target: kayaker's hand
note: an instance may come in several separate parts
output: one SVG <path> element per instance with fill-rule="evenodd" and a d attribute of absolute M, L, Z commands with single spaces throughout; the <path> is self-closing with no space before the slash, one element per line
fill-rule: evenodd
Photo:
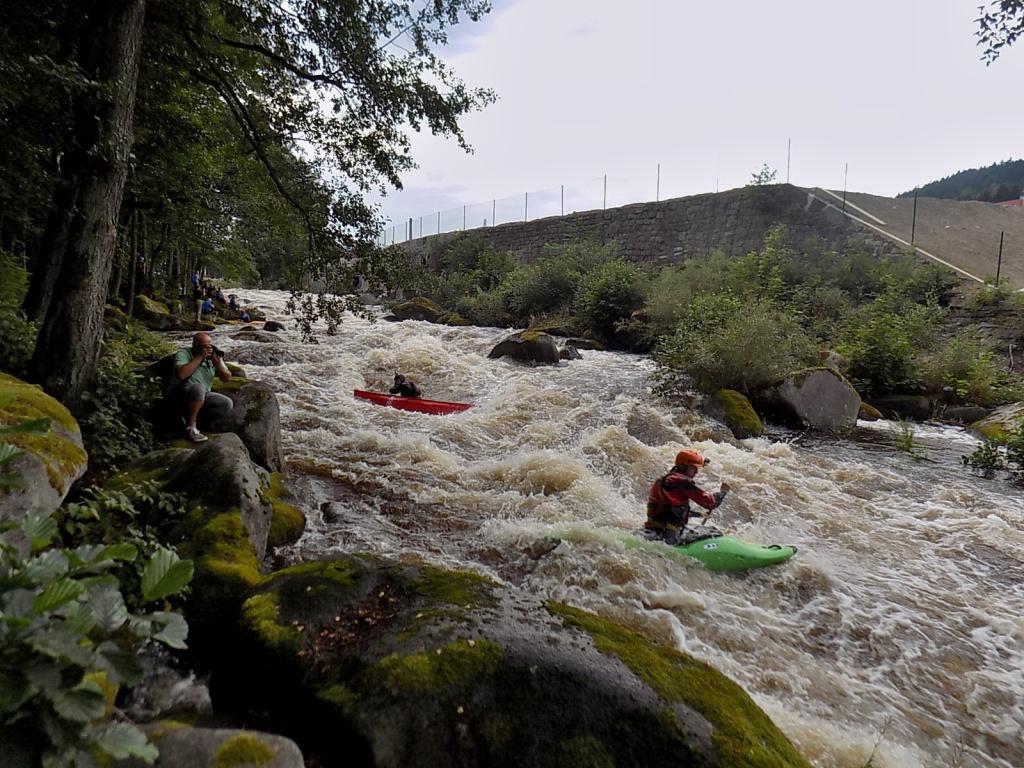
<path fill-rule="evenodd" d="M 727 493 L 731 491 L 731 487 L 729 483 L 725 482 L 724 481 L 721 485 L 721 490 L 722 492 Z"/>

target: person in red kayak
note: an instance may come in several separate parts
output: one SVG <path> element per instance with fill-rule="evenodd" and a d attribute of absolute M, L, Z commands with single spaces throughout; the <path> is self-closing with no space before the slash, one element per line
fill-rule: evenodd
<path fill-rule="evenodd" d="M 394 379 L 394 385 L 390 388 L 389 393 L 395 395 L 418 398 L 422 396 L 422 392 L 415 382 L 401 374 L 396 372 Z"/>
<path fill-rule="evenodd" d="M 718 507 L 730 490 L 729 484 L 723 482 L 719 491 L 712 495 L 695 485 L 694 478 L 699 470 L 710 462 L 695 450 L 687 449 L 677 453 L 673 469 L 654 483 L 651 488 L 647 505 L 647 519 L 644 527 L 649 536 L 660 538 L 671 544 L 676 543 L 691 514 L 690 501 L 710 511 Z"/>

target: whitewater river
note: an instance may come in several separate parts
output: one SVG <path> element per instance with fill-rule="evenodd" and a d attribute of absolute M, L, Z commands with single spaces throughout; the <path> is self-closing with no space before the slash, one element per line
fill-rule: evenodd
<path fill-rule="evenodd" d="M 872 753 L 875 768 L 959 766 L 1024 767 L 1024 499 L 1010 484 L 971 477 L 958 462 L 977 442 L 960 429 L 923 426 L 914 440 L 926 455 L 919 460 L 893 449 L 892 425 L 881 421 L 846 441 L 779 433 L 772 439 L 734 441 L 717 425 L 680 405 L 672 407 L 650 393 L 651 364 L 644 356 L 584 351 L 582 360 L 536 369 L 486 357 L 503 330 L 347 320 L 339 335 L 306 346 L 290 324 L 279 345 L 231 341 L 218 333 L 217 344 L 280 394 L 285 457 L 310 524 L 303 540 L 283 553 L 287 560 L 318 558 L 345 551 L 364 551 L 469 569 L 619 620 L 707 661 L 740 682 L 814 764 L 823 768 L 862 768 Z M 720 525 L 749 540 L 794 544 L 801 551 L 789 564 L 743 574 L 713 574 L 648 552 L 624 550 L 619 538 L 642 523 L 648 488 L 683 446 L 694 446 L 712 460 L 700 477 L 711 491 L 726 479 L 735 491 L 715 514 Z M 353 399 L 352 389 L 386 390 L 396 370 L 413 376 L 431 398 L 475 403 L 466 413 L 442 417 L 396 411 Z M 286 322 L 282 293 L 243 291 L 243 297 Z M 562 539 L 553 550 L 544 537 Z"/>

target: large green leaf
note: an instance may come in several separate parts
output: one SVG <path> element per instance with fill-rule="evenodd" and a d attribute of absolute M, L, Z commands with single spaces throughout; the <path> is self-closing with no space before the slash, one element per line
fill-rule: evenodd
<path fill-rule="evenodd" d="M 21 449 L 16 446 L 9 443 L 0 443 L 0 464 L 3 464 L 24 453 Z"/>
<path fill-rule="evenodd" d="M 84 681 L 71 690 L 63 690 L 59 689 L 53 692 L 51 699 L 55 710 L 62 718 L 76 722 L 88 722 L 103 716 L 105 709 L 105 699 L 101 688 L 96 681 Z"/>
<path fill-rule="evenodd" d="M 41 593 L 36 599 L 33 605 L 33 610 L 39 614 L 50 612 L 80 596 L 84 590 L 82 584 L 77 581 L 66 578 L 61 578 L 47 584 Z"/>
<path fill-rule="evenodd" d="M 123 542 L 117 544 L 111 545 L 104 548 L 100 556 L 95 559 L 100 560 L 105 559 L 130 561 L 134 560 L 137 555 L 137 549 L 134 545 Z"/>
<path fill-rule="evenodd" d="M 107 641 L 99 646 L 99 653 L 98 666 L 107 674 L 109 681 L 122 685 L 134 685 L 141 680 L 143 672 L 142 664 L 135 653 L 121 650 L 115 643 Z"/>
<path fill-rule="evenodd" d="M 33 616 L 33 605 L 36 598 L 36 594 L 33 590 L 25 589 L 14 589 L 9 591 L 0 598 L 0 606 L 5 617 L 9 617 L 28 618 Z"/>
<path fill-rule="evenodd" d="M 156 612 L 151 615 L 155 632 L 152 637 L 170 647 L 177 649 L 183 649 L 187 648 L 186 642 L 188 634 L 188 626 L 186 620 L 179 614 L 167 612 Z"/>
<path fill-rule="evenodd" d="M 148 742 L 143 732 L 136 727 L 127 723 L 115 722 L 104 726 L 96 732 L 95 741 L 98 747 L 115 759 L 126 759 L 130 757 L 135 757 L 149 764 L 155 761 L 159 754 L 157 748 Z"/>
<path fill-rule="evenodd" d="M 154 553 L 146 564 L 141 581 L 141 585 L 143 600 L 147 602 L 159 599 L 178 592 L 191 580 L 193 573 L 193 564 L 191 560 L 181 560 L 175 552 L 165 548 L 161 548 Z"/>
<path fill-rule="evenodd" d="M 27 515 L 22 523 L 21 530 L 25 537 L 31 544 L 32 551 L 36 551 L 46 546 L 57 535 L 57 523 L 50 517 L 45 517 L 37 515 Z"/>
<path fill-rule="evenodd" d="M 49 631 L 33 634 L 26 641 L 29 646 L 38 652 L 50 657 L 65 660 L 80 667 L 87 668 L 91 667 L 95 661 L 95 653 L 93 649 L 80 643 L 80 635 L 65 629 L 51 629 Z"/>
<path fill-rule="evenodd" d="M 67 573 L 69 564 L 68 556 L 60 549 L 52 549 L 43 552 L 27 562 L 21 574 L 22 578 L 27 579 L 33 586 L 50 582 Z"/>
<path fill-rule="evenodd" d="M 0 669 L 0 716 L 17 710 L 31 694 L 29 683 L 17 670 L 8 670 Z M 6 718 L 0 717 L 0 722 Z"/>
<path fill-rule="evenodd" d="M 120 591 L 116 587 L 104 586 L 98 589 L 91 591 L 87 605 L 97 625 L 107 633 L 113 632 L 120 628 L 128 619 L 128 611 Z"/>

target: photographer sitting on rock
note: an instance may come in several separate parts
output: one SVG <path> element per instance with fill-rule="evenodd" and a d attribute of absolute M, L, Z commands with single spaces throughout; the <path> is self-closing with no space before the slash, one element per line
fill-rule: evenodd
<path fill-rule="evenodd" d="M 205 416 L 217 416 L 231 411 L 234 402 L 226 396 L 212 391 L 214 375 L 224 382 L 230 381 L 232 376 L 222 359 L 223 353 L 213 346 L 210 336 L 201 332 L 194 336 L 191 348 L 180 349 L 174 357 L 174 370 L 166 394 L 175 404 L 185 421 L 187 438 L 196 443 L 209 439 L 197 429 L 197 420 L 200 410 L 207 409 Z"/>

